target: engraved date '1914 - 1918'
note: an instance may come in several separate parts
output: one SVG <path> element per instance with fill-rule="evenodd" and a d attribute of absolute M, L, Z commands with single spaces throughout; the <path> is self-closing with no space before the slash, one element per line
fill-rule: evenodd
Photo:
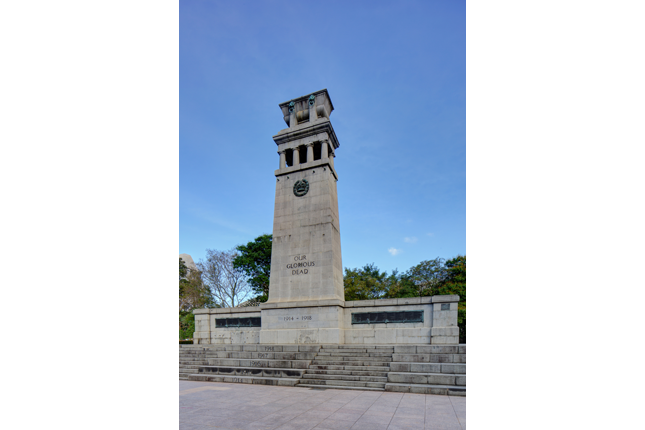
<path fill-rule="evenodd" d="M 283 317 L 284 321 L 310 321 L 312 320 L 312 316 L 310 315 L 304 315 L 302 316 L 295 316 L 297 317 L 291 316 L 287 316 Z"/>

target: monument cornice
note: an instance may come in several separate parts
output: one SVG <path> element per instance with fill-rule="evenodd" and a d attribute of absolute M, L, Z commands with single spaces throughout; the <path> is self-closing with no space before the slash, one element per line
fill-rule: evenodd
<path fill-rule="evenodd" d="M 336 149 L 340 146 L 331 122 L 326 117 L 313 122 L 286 129 L 283 130 L 273 137 L 273 139 L 277 146 L 291 142 L 304 139 L 325 133 L 330 141 L 334 149 Z"/>
<path fill-rule="evenodd" d="M 306 170 L 318 167 L 324 166 L 329 168 L 336 181 L 338 180 L 337 174 L 334 168 L 331 164 L 329 157 L 324 159 L 320 159 L 312 162 L 303 163 L 298 165 L 275 170 L 275 176 L 278 177 L 299 171 Z"/>
<path fill-rule="evenodd" d="M 332 111 L 334 109 L 332 101 L 326 88 L 321 90 L 313 92 L 303 96 L 295 98 L 279 104 L 280 108 L 286 107 L 292 102 L 296 102 L 306 100 L 312 95 L 319 95 L 324 94 L 331 107 Z"/>

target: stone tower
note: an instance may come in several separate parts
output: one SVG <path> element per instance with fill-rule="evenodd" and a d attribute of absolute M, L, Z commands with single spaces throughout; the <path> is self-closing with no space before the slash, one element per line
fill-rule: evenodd
<path fill-rule="evenodd" d="M 338 179 L 333 160 L 339 144 L 329 117 L 334 108 L 326 88 L 325 89 L 279 104 L 288 128 L 282 130 L 273 138 L 278 147 L 280 159 L 279 169 L 275 171 L 276 183 L 270 284 L 268 304 L 317 300 L 344 300 L 343 277 L 337 192 L 336 183 Z"/>

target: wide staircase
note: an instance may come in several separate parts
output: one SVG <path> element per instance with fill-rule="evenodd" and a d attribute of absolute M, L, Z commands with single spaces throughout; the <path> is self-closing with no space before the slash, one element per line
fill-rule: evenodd
<path fill-rule="evenodd" d="M 388 382 L 385 387 L 386 391 L 462 396 L 466 396 L 466 344 L 460 345 L 423 345 L 395 346 L 388 375 Z"/>
<path fill-rule="evenodd" d="M 187 376 L 189 380 L 200 381 L 240 383 L 293 386 L 297 385 L 300 379 L 320 348 L 321 347 L 317 345 L 201 345 L 204 350 L 203 357 L 204 362 L 198 364 L 195 359 L 195 371 Z"/>
<path fill-rule="evenodd" d="M 301 387 L 347 389 L 383 391 L 388 380 L 387 375 L 394 350 L 392 346 L 335 345 L 334 345 L 323 345 L 308 368 L 297 386 Z"/>
<path fill-rule="evenodd" d="M 403 346 L 383 345 L 230 345 L 180 345 L 180 379 L 200 381 L 242 383 L 293 386 L 323 389 L 352 389 L 466 396 L 466 345 L 407 345 Z"/>
<path fill-rule="evenodd" d="M 180 344 L 179 353 L 179 380 L 188 380 L 190 374 L 197 373 L 200 365 L 207 365 L 205 354 L 206 348 L 201 345 L 184 345 Z"/>

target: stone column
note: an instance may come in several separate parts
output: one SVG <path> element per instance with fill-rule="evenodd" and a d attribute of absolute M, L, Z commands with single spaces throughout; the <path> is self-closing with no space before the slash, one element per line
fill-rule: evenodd
<path fill-rule="evenodd" d="M 458 309 L 459 296 L 455 295 L 443 295 L 441 296 L 433 296 L 432 300 L 433 304 L 433 317 L 431 333 L 431 344 L 459 344 Z"/>
<path fill-rule="evenodd" d="M 329 155 L 329 161 L 332 168 L 334 168 L 334 161 L 335 153 L 333 152 L 332 151 Z"/>
<path fill-rule="evenodd" d="M 292 156 L 293 162 L 293 166 L 297 166 L 300 164 L 299 149 L 298 147 L 294 148 L 293 147 L 293 152 Z"/>
<path fill-rule="evenodd" d="M 194 309 L 193 313 L 195 316 L 195 331 L 193 335 L 193 344 L 211 344 L 210 314 L 209 309 Z"/>
<path fill-rule="evenodd" d="M 282 169 L 286 168 L 286 151 L 284 150 L 280 151 L 278 151 L 279 157 L 280 155 L 279 168 Z"/>
<path fill-rule="evenodd" d="M 314 160 L 314 144 L 312 143 L 308 143 L 307 145 L 306 143 L 307 151 L 307 163 L 315 161 Z"/>
<path fill-rule="evenodd" d="M 328 157 L 328 150 L 329 146 L 328 145 L 328 141 L 325 140 L 325 141 L 320 142 L 322 143 L 321 148 L 321 159 L 329 158 Z"/>

